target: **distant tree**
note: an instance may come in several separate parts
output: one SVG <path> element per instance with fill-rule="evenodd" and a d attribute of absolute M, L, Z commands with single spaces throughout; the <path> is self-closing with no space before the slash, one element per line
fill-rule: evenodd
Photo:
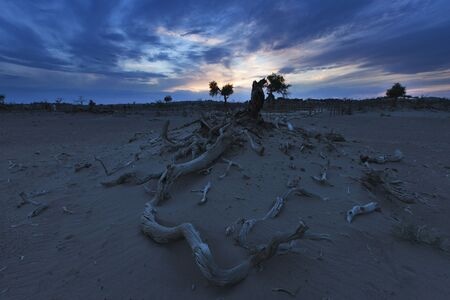
<path fill-rule="evenodd" d="M 232 84 L 226 84 L 220 89 L 216 81 L 211 81 L 209 84 L 209 90 L 210 88 L 209 94 L 213 97 L 217 96 L 220 92 L 220 95 L 224 97 L 225 106 L 227 103 L 227 101 L 230 95 L 232 95 L 234 92 L 234 88 Z"/>
<path fill-rule="evenodd" d="M 217 96 L 220 92 L 220 87 L 219 89 L 218 85 L 216 81 L 211 81 L 209 84 L 210 92 L 209 90 L 209 95 L 213 97 Z"/>
<path fill-rule="evenodd" d="M 5 95 L 0 95 L 0 105 L 6 104 L 5 103 L 5 97 L 6 99 Z"/>
<path fill-rule="evenodd" d="M 288 89 L 291 85 L 285 83 L 285 79 L 282 75 L 274 73 L 270 74 L 272 75 L 267 76 L 267 81 L 266 90 L 268 94 L 268 101 L 269 99 L 273 100 L 274 98 L 273 92 L 274 93 L 278 93 L 282 95 L 284 97 L 286 97 L 288 93 Z"/>
<path fill-rule="evenodd" d="M 169 95 L 168 95 L 164 97 L 164 101 L 167 103 L 171 102 L 173 100 L 171 96 Z"/>
<path fill-rule="evenodd" d="M 61 104 L 63 100 L 61 97 L 59 97 L 55 100 L 56 104 Z"/>
<path fill-rule="evenodd" d="M 88 105 L 88 109 L 91 113 L 92 112 L 95 110 L 96 104 L 92 99 L 90 100 L 89 101 Z"/>
<path fill-rule="evenodd" d="M 227 103 L 227 99 L 230 98 L 228 97 L 234 93 L 233 86 L 232 84 L 227 84 L 223 86 L 221 90 L 221 94 L 224 98 L 224 102 Z"/>
<path fill-rule="evenodd" d="M 406 95 L 406 88 L 399 83 L 395 83 L 392 87 L 386 91 L 386 96 L 392 98 L 396 98 L 401 97 Z"/>

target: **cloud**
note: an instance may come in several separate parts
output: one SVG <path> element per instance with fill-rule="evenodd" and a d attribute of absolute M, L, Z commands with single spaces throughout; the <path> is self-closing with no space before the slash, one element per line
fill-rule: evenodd
<path fill-rule="evenodd" d="M 99 0 L 95 1 L 45 0 L 40 1 L 22 0 L 10 1 L 1 1 L 0 32 L 0 64 L 7 67 L 0 72 L 0 88 L 6 92 L 19 85 L 30 94 L 34 91 L 54 90 L 55 79 L 58 85 L 58 91 L 80 89 L 79 82 L 99 95 L 107 95 L 110 89 L 139 95 L 164 93 L 168 91 L 191 97 L 198 95 L 207 96 L 207 83 L 211 80 L 234 83 L 237 92 L 232 96 L 245 99 L 252 81 L 273 72 L 281 72 L 292 85 L 292 96 L 302 97 L 313 92 L 319 97 L 333 94 L 349 97 L 382 92 L 391 81 L 407 81 L 413 92 L 424 91 L 449 95 L 448 85 L 450 64 L 450 22 L 447 17 L 450 4 L 444 0 L 350 0 L 344 1 L 324 0 L 248 1 L 188 0 L 158 1 L 136 0 Z"/>

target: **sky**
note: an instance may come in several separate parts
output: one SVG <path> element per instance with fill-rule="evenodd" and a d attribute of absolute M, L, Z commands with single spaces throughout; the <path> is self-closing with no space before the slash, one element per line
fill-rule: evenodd
<path fill-rule="evenodd" d="M 290 85 L 290 98 L 361 98 L 381 96 L 395 81 L 407 86 L 407 94 L 450 97 L 450 0 L 284 0 L 220 1 L 208 0 L 0 0 L 0 94 L 5 94 L 8 102 L 53 101 L 59 97 L 68 103 L 81 97 L 103 103 L 152 102 L 171 94 L 174 100 L 210 99 L 207 82 L 214 80 L 221 85 L 232 83 L 236 89 L 229 101 L 241 101 L 249 99 L 252 82 L 275 72 L 283 74 Z"/>

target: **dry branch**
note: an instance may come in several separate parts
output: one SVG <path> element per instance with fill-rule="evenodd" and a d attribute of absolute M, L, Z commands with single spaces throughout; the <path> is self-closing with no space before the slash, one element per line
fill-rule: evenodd
<path fill-rule="evenodd" d="M 209 191 L 211 187 L 211 182 L 208 182 L 204 188 L 200 190 L 191 190 L 191 192 L 198 192 L 202 193 L 202 197 L 198 204 L 201 205 L 205 204 L 207 201 L 207 194 Z"/>
<path fill-rule="evenodd" d="M 152 173 L 154 174 L 149 174 L 142 178 L 139 178 L 139 177 L 136 172 L 128 172 L 123 174 L 117 178 L 109 181 L 102 182 L 101 184 L 106 187 L 111 187 L 119 185 L 126 184 L 141 185 L 153 179 L 157 179 L 161 177 L 162 172 Z"/>
<path fill-rule="evenodd" d="M 399 150 L 398 149 L 394 151 L 394 154 L 386 154 L 382 155 L 374 156 L 361 155 L 360 158 L 361 162 L 364 163 L 368 162 L 369 163 L 384 164 L 390 162 L 399 162 L 404 158 L 403 153 Z"/>
<path fill-rule="evenodd" d="M 175 180 L 179 177 L 183 175 L 196 172 L 202 170 L 206 168 L 213 162 L 219 158 L 228 148 L 232 142 L 232 135 L 229 133 L 224 133 L 218 137 L 215 143 L 205 152 L 203 154 L 192 160 L 187 162 L 176 164 L 172 164 L 167 167 L 166 171 L 164 171 L 159 180 L 157 189 L 155 197 L 152 201 L 156 205 L 165 198 L 168 189 Z"/>
<path fill-rule="evenodd" d="M 221 159 L 226 163 L 227 163 L 227 167 L 224 173 L 225 174 L 220 175 L 219 178 L 220 179 L 222 179 L 226 177 L 230 170 L 232 166 L 236 166 L 239 170 L 243 170 L 243 169 L 240 164 L 237 163 L 231 160 L 228 160 L 224 158 Z"/>
<path fill-rule="evenodd" d="M 365 214 L 373 212 L 380 209 L 377 202 L 371 202 L 367 204 L 362 206 L 358 205 L 355 206 L 347 212 L 346 217 L 348 223 L 351 223 L 354 218 L 358 215 Z"/>
<path fill-rule="evenodd" d="M 326 166 L 323 166 L 321 172 L 319 176 L 311 176 L 313 180 L 319 183 L 324 185 L 333 186 L 328 180 L 327 173 L 329 164 L 329 160 Z"/>
<path fill-rule="evenodd" d="M 27 217 L 30 218 L 37 216 L 47 209 L 48 207 L 49 209 L 49 205 L 45 203 L 41 203 L 41 204 L 37 206 L 34 210 L 29 213 Z"/>
<path fill-rule="evenodd" d="M 276 217 L 281 211 L 288 196 L 293 192 L 298 189 L 292 188 L 287 191 L 283 196 L 278 196 L 271 208 L 266 214 L 266 215 L 261 218 L 253 219 L 242 219 L 242 225 L 237 237 L 237 241 L 240 246 L 248 249 L 249 247 L 247 241 L 247 237 L 250 232 L 255 225 L 257 223 L 268 219 L 272 219 Z"/>
<path fill-rule="evenodd" d="M 74 214 L 74 211 L 70 210 L 65 206 L 62 206 L 62 210 L 64 214 Z"/>
<path fill-rule="evenodd" d="M 87 163 L 79 163 L 75 164 L 74 169 L 75 173 L 79 172 L 84 169 L 89 168 L 92 166 L 92 165 L 93 164 L 85 162 Z"/>
<path fill-rule="evenodd" d="M 258 155 L 263 156 L 264 154 L 264 150 L 265 150 L 263 146 L 255 143 L 253 139 L 250 134 L 249 134 L 247 130 L 244 130 L 244 132 L 246 135 L 250 143 L 251 147 Z"/>
<path fill-rule="evenodd" d="M 235 284 L 244 279 L 248 274 L 252 267 L 256 266 L 275 255 L 280 244 L 287 243 L 293 240 L 300 239 L 308 228 L 303 222 L 300 222 L 294 232 L 276 234 L 267 245 L 262 245 L 256 248 L 255 252 L 235 266 L 227 269 L 219 267 L 214 258 L 208 245 L 201 239 L 200 235 L 191 223 L 185 223 L 172 227 L 165 226 L 156 220 L 155 209 L 150 201 L 146 206 L 141 221 L 142 231 L 157 243 L 166 243 L 183 238 L 187 241 L 191 248 L 195 258 L 195 261 L 201 272 L 209 281 L 218 286 L 227 286 Z"/>
<path fill-rule="evenodd" d="M 19 195 L 21 198 L 21 200 L 17 205 L 18 208 L 26 204 L 31 204 L 37 206 L 41 205 L 41 203 L 37 201 L 32 200 L 32 198 L 39 197 L 45 195 L 49 193 L 50 192 L 46 190 L 42 190 L 42 191 L 27 193 L 23 192 L 19 193 Z"/>
<path fill-rule="evenodd" d="M 110 176 L 127 167 L 134 163 L 135 161 L 139 160 L 139 156 L 136 154 L 135 154 L 133 159 L 123 164 L 118 166 L 111 170 L 108 170 L 108 169 L 105 164 L 102 160 L 95 156 L 94 155 L 94 159 L 100 163 L 103 168 L 106 175 L 109 176 Z"/>
<path fill-rule="evenodd" d="M 280 125 L 287 127 L 288 130 L 290 131 L 294 131 L 294 126 L 290 122 L 286 120 L 286 117 L 280 118 L 281 117 L 276 117 L 273 123 L 274 126 L 278 129 L 280 129 Z"/>

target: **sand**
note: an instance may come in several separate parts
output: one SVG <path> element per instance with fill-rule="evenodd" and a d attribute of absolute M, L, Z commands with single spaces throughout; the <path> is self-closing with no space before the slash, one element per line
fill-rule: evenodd
<path fill-rule="evenodd" d="M 171 159 L 171 153 L 160 155 L 158 149 L 151 148 L 143 152 L 139 160 L 108 178 L 94 156 L 101 158 L 110 169 L 130 160 L 150 138 L 157 137 L 165 120 L 170 119 L 173 128 L 199 117 L 192 112 L 185 117 L 178 114 L 157 116 L 153 113 L 129 114 L 0 113 L 0 120 L 0 262 L 0 299 L 284 299 L 293 297 L 283 290 L 294 293 L 298 299 L 381 299 L 385 298 L 412 299 L 448 299 L 450 295 L 450 254 L 435 247 L 400 240 L 391 234 L 392 226 L 400 218 L 407 218 L 418 224 L 439 229 L 446 237 L 450 231 L 448 217 L 450 210 L 450 117 L 448 113 L 427 111 L 396 111 L 386 117 L 374 112 L 332 117 L 325 113 L 307 117 L 297 112 L 290 115 L 294 126 L 325 133 L 332 131 L 344 135 L 346 142 L 336 143 L 338 151 L 326 151 L 324 147 L 300 152 L 298 147 L 290 150 L 288 156 L 279 150 L 279 145 L 286 141 L 286 129 L 262 132 L 265 155 L 259 156 L 245 145 L 226 152 L 223 157 L 237 161 L 244 169 L 231 168 L 225 179 L 218 178 L 226 169 L 226 163 L 217 162 L 208 176 L 198 174 L 181 178 L 171 189 L 171 196 L 157 211 L 168 224 L 194 223 L 222 266 L 230 266 L 242 260 L 247 253 L 225 234 L 225 228 L 239 218 L 259 218 L 266 213 L 276 198 L 287 192 L 286 182 L 300 176 L 300 186 L 320 196 L 310 198 L 291 195 L 279 216 L 256 227 L 251 234 L 252 241 L 263 241 L 274 232 L 291 228 L 302 218 L 312 232 L 328 234 L 333 242 L 299 240 L 294 251 L 273 258 L 251 272 L 245 280 L 232 287 L 216 287 L 202 277 L 184 240 L 160 246 L 140 232 L 140 218 L 145 204 L 151 197 L 147 191 L 156 188 L 156 180 L 142 186 L 123 185 L 106 189 L 100 183 L 128 171 L 147 173 L 162 171 Z M 392 153 L 399 148 L 404 155 L 403 161 L 371 166 L 376 169 L 393 168 L 411 192 L 415 192 L 425 201 L 409 204 L 392 202 L 381 195 L 368 192 L 358 181 L 366 167 L 358 161 L 361 153 Z M 36 208 L 32 203 L 18 207 L 21 191 L 30 195 L 41 191 L 46 193 L 31 200 L 49 204 L 49 208 L 29 220 L 26 216 Z M 358 216 L 349 224 L 346 220 L 346 211 L 356 205 L 362 205 L 377 200 L 382 211 Z M 320 153 L 330 160 L 328 178 L 332 186 L 318 184 L 311 177 L 319 174 L 325 162 Z M 189 191 L 203 188 L 210 180 L 211 186 L 206 204 L 198 206 L 201 195 Z M 301 139 L 294 134 L 289 141 L 300 147 Z M 76 164 L 92 164 L 75 173 Z M 188 133 L 188 129 L 171 133 L 175 136 Z M 138 132 L 136 141 L 128 142 Z"/>

